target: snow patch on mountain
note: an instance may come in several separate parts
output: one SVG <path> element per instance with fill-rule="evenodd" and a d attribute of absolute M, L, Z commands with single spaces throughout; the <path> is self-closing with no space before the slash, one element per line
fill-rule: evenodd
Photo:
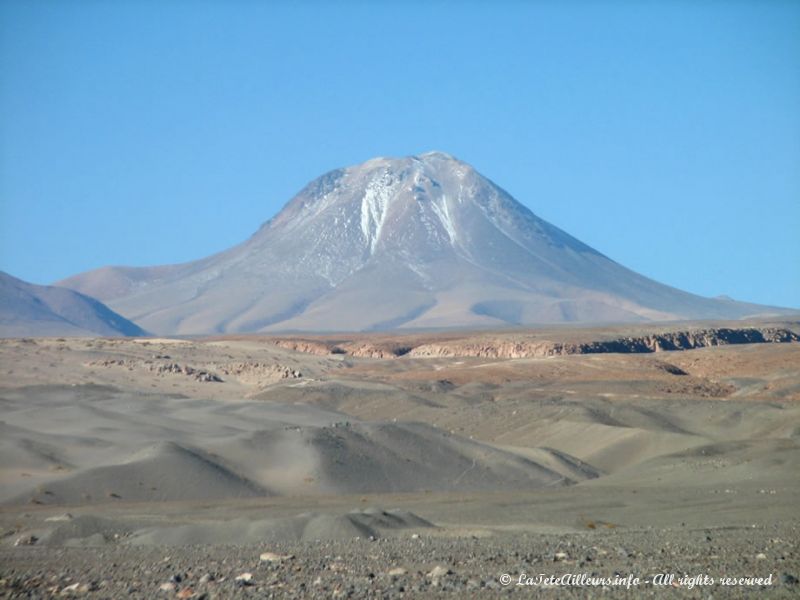
<path fill-rule="evenodd" d="M 393 192 L 390 175 L 387 171 L 382 177 L 372 180 L 367 184 L 361 204 L 361 230 L 369 249 L 370 254 L 374 254 L 376 246 L 379 240 L 385 221 L 391 197 Z"/>

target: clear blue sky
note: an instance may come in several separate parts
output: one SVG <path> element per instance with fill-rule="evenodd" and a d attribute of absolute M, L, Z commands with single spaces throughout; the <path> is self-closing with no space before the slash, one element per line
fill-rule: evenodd
<path fill-rule="evenodd" d="M 0 13 L 0 269 L 41 284 L 106 264 L 147 265 L 193 260 L 243 241 L 311 179 L 326 171 L 380 155 L 397 156 L 442 149 L 467 161 L 541 216 L 619 262 L 652 278 L 703 295 L 727 294 L 741 300 L 800 307 L 800 2 L 422 2 L 340 3 L 141 1 L 2 1 Z"/>

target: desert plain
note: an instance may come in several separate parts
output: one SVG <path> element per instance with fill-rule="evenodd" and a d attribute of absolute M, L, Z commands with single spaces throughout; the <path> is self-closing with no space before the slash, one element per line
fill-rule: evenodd
<path fill-rule="evenodd" d="M 386 334 L 235 336 L 192 338 L 19 338 L 0 341 L 0 598 L 181 598 L 644 597 L 797 597 L 800 593 L 800 342 L 800 323 L 760 321 L 527 330 Z"/>

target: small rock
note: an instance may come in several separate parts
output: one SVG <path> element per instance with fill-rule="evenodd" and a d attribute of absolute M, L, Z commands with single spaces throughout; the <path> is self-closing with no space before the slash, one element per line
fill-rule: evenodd
<path fill-rule="evenodd" d="M 34 535 L 26 535 L 28 536 L 23 536 L 19 538 L 15 541 L 14 546 L 34 545 L 38 541 L 38 537 Z"/>
<path fill-rule="evenodd" d="M 554 561 L 558 562 L 559 561 L 563 561 L 567 559 L 568 555 L 564 552 L 559 551 L 554 554 Z"/>
<path fill-rule="evenodd" d="M 235 582 L 241 585 L 249 586 L 254 584 L 253 578 L 253 574 L 249 572 L 245 572 L 235 577 Z"/>
<path fill-rule="evenodd" d="M 272 552 L 265 552 L 260 555 L 259 560 L 265 562 L 281 562 L 285 560 L 290 560 L 295 557 L 292 555 L 282 555 Z"/>
<path fill-rule="evenodd" d="M 759 553 L 755 555 L 756 560 L 764 560 L 768 557 L 763 553 Z"/>
<path fill-rule="evenodd" d="M 388 575 L 393 577 L 405 575 L 407 572 L 407 570 L 401 567 L 396 567 L 388 571 Z"/>
<path fill-rule="evenodd" d="M 434 585 L 438 584 L 441 578 L 447 575 L 453 573 L 449 569 L 439 565 L 436 565 L 428 574 L 427 572 L 427 577 L 431 579 Z"/>
<path fill-rule="evenodd" d="M 419 539 L 420 535 L 417 533 L 415 533 L 411 535 L 412 540 L 413 539 Z"/>
<path fill-rule="evenodd" d="M 199 580 L 199 584 L 204 585 L 215 580 L 214 576 L 211 574 L 206 573 L 202 576 L 201 576 Z"/>
<path fill-rule="evenodd" d="M 187 587 L 182 589 L 177 593 L 176 598 L 184 600 L 194 597 L 194 592 L 192 588 Z"/>
<path fill-rule="evenodd" d="M 69 513 L 63 513 L 65 514 L 51 516 L 45 519 L 46 522 L 53 522 L 68 521 L 73 519 L 73 516 Z"/>
<path fill-rule="evenodd" d="M 791 574 L 787 573 L 783 573 L 782 578 L 781 578 L 783 583 L 787 585 L 797 585 L 800 580 L 798 580 L 798 578 Z"/>
<path fill-rule="evenodd" d="M 74 583 L 63 588 L 60 592 L 61 595 L 83 595 L 89 591 L 89 585 L 87 584 Z"/>
<path fill-rule="evenodd" d="M 160 585 L 159 590 L 163 592 L 174 592 L 176 589 L 176 584 L 171 582 L 167 582 Z"/>

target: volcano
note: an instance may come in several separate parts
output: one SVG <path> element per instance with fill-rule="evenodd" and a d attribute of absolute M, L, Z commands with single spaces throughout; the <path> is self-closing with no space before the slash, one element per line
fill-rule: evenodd
<path fill-rule="evenodd" d="M 404 158 L 376 158 L 359 165 L 332 171 L 312 181 L 246 241 L 218 254 L 185 264 L 151 267 L 106 267 L 68 278 L 57 284 L 96 298 L 149 331 L 165 334 L 290 331 L 348 331 L 525 325 L 570 322 L 594 323 L 738 318 L 791 311 L 722 299 L 703 298 L 662 284 L 635 273 L 540 218 L 468 164 L 442 152 L 433 152 Z"/>

